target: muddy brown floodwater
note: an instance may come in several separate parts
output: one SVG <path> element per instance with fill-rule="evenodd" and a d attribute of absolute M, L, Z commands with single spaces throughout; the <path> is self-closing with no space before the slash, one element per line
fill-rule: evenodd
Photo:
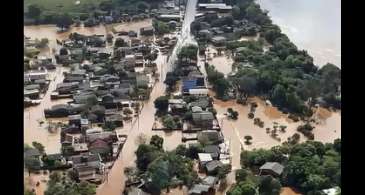
<path fill-rule="evenodd" d="M 232 65 L 234 62 L 234 61 L 230 53 L 222 51 L 222 55 L 218 55 L 218 51 L 217 50 L 214 46 L 208 45 L 206 53 L 208 61 L 209 64 L 214 66 L 218 71 L 223 73 L 224 75 L 228 75 L 232 70 Z"/>
<path fill-rule="evenodd" d="M 62 122 L 66 119 L 54 119 L 46 120 L 44 116 L 44 109 L 47 109 L 57 104 L 63 104 L 71 100 L 69 99 L 51 100 L 50 95 L 56 88 L 57 83 L 63 82 L 63 76 L 62 72 L 69 70 L 64 67 L 57 67 L 57 69 L 49 74 L 51 81 L 49 88 L 46 93 L 42 99 L 40 104 L 36 106 L 29 107 L 24 109 L 24 142 L 30 145 L 34 141 L 39 142 L 45 146 L 46 153 L 51 154 L 60 152 L 60 146 L 61 148 L 60 139 L 60 132 L 58 131 L 51 133 L 48 130 L 48 122 Z"/>
<path fill-rule="evenodd" d="M 232 140 L 232 149 L 240 148 L 238 146 L 243 145 L 244 149 L 251 150 L 255 148 L 269 148 L 278 145 L 287 140 L 287 138 L 297 132 L 296 130 L 299 125 L 303 124 L 303 122 L 294 122 L 276 108 L 272 106 L 266 105 L 264 101 L 257 98 L 252 98 L 250 101 L 259 103 L 255 113 L 255 118 L 257 117 L 264 121 L 264 127 L 262 128 L 255 125 L 252 119 L 249 119 L 247 115 L 250 111 L 249 106 L 245 106 L 238 104 L 234 101 L 223 102 L 219 100 L 215 100 L 215 108 L 217 109 L 218 115 L 223 123 L 222 130 L 225 136 Z M 320 108 L 321 112 L 326 112 L 327 116 L 326 118 L 317 117 L 319 123 L 315 124 L 315 128 L 313 131 L 315 140 L 323 142 L 333 142 L 334 139 L 341 138 L 341 114 L 338 110 L 337 112 L 325 110 L 324 108 Z M 266 133 L 266 128 L 271 128 L 272 130 L 275 122 L 279 126 L 283 125 L 287 126 L 285 134 L 279 131 L 278 136 L 281 140 L 279 142 Z M 230 107 L 239 112 L 239 119 L 235 121 L 226 119 L 225 114 Z M 242 144 L 245 135 L 251 135 L 253 138 L 251 146 Z M 239 166 L 239 160 L 234 158 L 233 161 L 233 166 Z M 306 140 L 303 135 L 301 137 L 302 142 Z M 234 156 L 237 156 L 234 151 L 233 150 Z"/>
<path fill-rule="evenodd" d="M 135 166 L 135 161 L 136 159 L 135 152 L 138 147 L 138 143 L 136 141 L 139 135 L 144 134 L 149 138 L 153 135 L 158 135 L 164 138 L 164 146 L 165 150 L 172 150 L 181 143 L 182 134 L 178 131 L 174 131 L 166 133 L 162 131 L 152 131 L 152 127 L 154 122 L 154 116 L 156 110 L 154 106 L 154 100 L 165 93 L 165 83 L 164 85 L 161 78 L 155 85 L 153 89 L 149 100 L 144 102 L 142 110 L 139 116 L 139 123 L 137 118 L 129 128 L 124 128 L 117 131 L 120 133 L 124 133 L 128 135 L 127 140 L 123 147 L 118 159 L 115 161 L 113 166 L 108 175 L 108 180 L 99 186 L 97 190 L 97 194 L 102 195 L 108 194 L 109 195 L 120 195 L 124 189 L 125 177 L 123 171 L 125 167 Z M 167 57 L 160 54 L 156 62 L 156 63 L 160 73 L 164 69 L 166 69 L 166 61 Z"/>

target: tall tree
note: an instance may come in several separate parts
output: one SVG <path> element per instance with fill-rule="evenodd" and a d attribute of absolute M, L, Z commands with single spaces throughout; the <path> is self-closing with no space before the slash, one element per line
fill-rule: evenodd
<path fill-rule="evenodd" d="M 41 15 L 42 11 L 38 5 L 37 5 L 31 4 L 33 5 L 29 5 L 28 8 L 28 16 L 31 18 L 35 19 L 39 19 L 40 15 Z"/>

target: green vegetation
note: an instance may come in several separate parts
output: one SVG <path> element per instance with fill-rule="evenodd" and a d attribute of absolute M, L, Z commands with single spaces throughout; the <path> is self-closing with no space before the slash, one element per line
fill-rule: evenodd
<path fill-rule="evenodd" d="M 157 35 L 161 35 L 172 32 L 172 31 L 176 29 L 172 28 L 165 22 L 154 19 L 153 21 L 153 25 L 155 32 Z"/>
<path fill-rule="evenodd" d="M 138 168 L 140 172 L 140 176 L 146 179 L 147 182 L 146 185 L 147 190 L 152 193 L 159 193 L 163 189 L 175 186 L 177 184 L 183 184 L 189 186 L 196 182 L 198 177 L 197 173 L 193 170 L 193 161 L 189 158 L 184 157 L 186 150 L 183 146 L 179 146 L 175 151 L 170 152 L 166 152 L 162 150 L 163 139 L 155 134 L 151 140 L 149 145 L 145 144 L 141 144 L 138 148 L 136 152 L 137 158 L 136 162 Z"/>
<path fill-rule="evenodd" d="M 45 147 L 40 143 L 34 141 L 33 143 L 32 141 L 32 146 L 38 150 L 41 154 L 44 154 L 45 152 Z"/>
<path fill-rule="evenodd" d="M 162 121 L 163 125 L 168 129 L 173 129 L 182 128 L 182 124 L 179 117 L 173 117 L 170 115 L 165 115 L 164 117 L 163 115 Z"/>
<path fill-rule="evenodd" d="M 47 189 L 44 194 L 47 195 L 95 195 L 96 193 L 96 186 L 87 182 L 76 183 L 70 180 L 67 176 L 63 175 L 62 175 L 58 172 L 52 172 L 50 176 L 50 180 L 48 181 L 48 185 Z"/>
<path fill-rule="evenodd" d="M 154 102 L 155 107 L 158 111 L 159 112 L 166 112 L 168 108 L 168 101 L 169 97 L 167 96 L 161 96 L 157 98 L 156 98 Z"/>
<path fill-rule="evenodd" d="M 301 125 L 297 127 L 297 131 L 301 132 L 305 136 L 310 140 L 313 140 L 314 139 L 314 135 L 312 131 L 315 128 L 308 123 L 303 124 L 305 125 Z"/>
<path fill-rule="evenodd" d="M 154 8 L 154 9 L 158 8 L 159 4 L 162 0 L 153 0 L 149 1 L 137 0 L 83 0 L 79 1 L 73 0 L 24 0 L 24 12 L 27 20 L 24 22 L 27 24 L 57 24 L 59 20 L 63 15 L 67 14 L 76 21 L 91 21 L 97 18 L 97 16 L 106 15 L 110 14 L 111 11 L 121 12 L 129 14 L 144 13 L 146 10 Z"/>
<path fill-rule="evenodd" d="M 315 141 L 309 141 L 299 144 L 295 144 L 285 143 L 281 146 L 277 146 L 270 149 L 269 150 L 261 149 L 250 151 L 243 151 L 241 155 L 241 161 L 242 167 L 255 171 L 266 162 L 277 162 L 282 164 L 285 168 L 280 180 L 276 180 L 272 178 L 262 177 L 257 185 L 261 194 L 270 194 L 271 190 L 273 193 L 279 189 L 281 185 L 294 187 L 305 194 L 314 194 L 318 193 L 322 190 L 338 186 L 341 187 L 341 140 L 337 138 L 332 145 L 332 143 L 325 144 Z M 236 175 L 238 184 L 231 190 L 231 192 L 239 190 L 234 188 L 240 188 L 240 181 L 246 181 L 248 171 L 239 171 Z"/>
<path fill-rule="evenodd" d="M 157 149 L 162 150 L 163 148 L 163 142 L 164 142 L 163 138 L 162 138 L 157 135 L 153 135 L 151 138 L 150 143 L 150 145 L 155 146 Z"/>
<path fill-rule="evenodd" d="M 234 120 L 237 120 L 238 118 L 239 113 L 238 112 L 233 110 L 232 108 L 228 108 L 227 110 L 228 114 L 228 117 Z"/>
<path fill-rule="evenodd" d="M 174 89 L 177 82 L 179 80 L 178 75 L 175 74 L 175 72 L 167 72 L 166 77 L 164 82 L 168 87 L 170 90 Z"/>
<path fill-rule="evenodd" d="M 214 86 L 217 82 L 220 86 L 213 87 L 219 96 L 224 97 L 228 83 L 234 88 L 240 97 L 259 96 L 269 100 L 282 111 L 291 113 L 301 117 L 312 116 L 311 106 L 319 102 L 323 106 L 328 107 L 341 108 L 341 101 L 339 88 L 341 84 L 341 70 L 332 64 L 327 64 L 320 68 L 314 65 L 313 59 L 306 51 L 298 49 L 280 29 L 277 25 L 273 24 L 269 17 L 254 0 L 234 0 L 230 2 L 234 7 L 232 11 L 232 16 L 218 18 L 210 17 L 202 20 L 218 27 L 232 24 L 234 20 L 240 20 L 248 24 L 244 27 L 250 29 L 246 26 L 257 26 L 260 33 L 260 39 L 257 41 L 238 41 L 238 37 L 231 37 L 227 35 L 228 40 L 226 44 L 226 49 L 231 50 L 234 55 L 234 66 L 238 69 L 236 74 L 228 79 L 228 82 L 224 81 L 224 77 L 211 67 L 207 65 L 208 80 Z M 195 33 L 200 30 L 200 21 L 196 21 L 192 26 L 192 32 Z M 201 40 L 199 46 L 203 47 L 205 42 Z M 245 65 L 253 65 L 250 69 Z M 264 46 L 268 51 L 264 53 Z M 317 101 L 320 99 L 324 101 Z"/>
<path fill-rule="evenodd" d="M 207 64 L 205 64 L 206 74 L 207 72 L 207 78 L 209 82 L 209 83 L 213 85 L 213 89 L 216 93 L 217 98 L 224 100 L 227 100 L 228 98 L 227 94 L 230 87 L 231 87 L 231 83 L 224 77 L 224 74 L 216 70 L 214 66 Z"/>
<path fill-rule="evenodd" d="M 244 136 L 245 142 L 246 145 L 250 145 L 251 143 L 252 138 L 253 140 L 252 136 L 249 135 L 245 135 L 247 136 Z"/>
<path fill-rule="evenodd" d="M 182 47 L 178 54 L 178 56 L 179 62 L 184 61 L 184 62 L 186 61 L 190 62 L 192 60 L 197 60 L 197 57 L 198 47 L 194 45 L 190 45 Z"/>

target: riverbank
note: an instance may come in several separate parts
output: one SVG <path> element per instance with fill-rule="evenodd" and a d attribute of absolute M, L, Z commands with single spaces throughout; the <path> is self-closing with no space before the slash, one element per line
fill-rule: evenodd
<path fill-rule="evenodd" d="M 286 0 L 279 0 L 275 1 L 269 0 L 258 0 L 257 3 L 264 9 L 269 11 L 268 15 L 272 18 L 273 22 L 279 25 L 284 33 L 301 49 L 305 49 L 313 56 L 315 64 L 321 67 L 328 62 L 332 63 L 341 68 L 341 0 L 323 0 L 319 1 L 313 0 L 298 0 L 294 1 Z"/>

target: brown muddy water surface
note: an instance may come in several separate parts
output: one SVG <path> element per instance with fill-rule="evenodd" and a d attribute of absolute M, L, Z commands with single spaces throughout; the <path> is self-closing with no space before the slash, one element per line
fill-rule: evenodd
<path fill-rule="evenodd" d="M 232 65 L 234 62 L 234 61 L 230 53 L 229 52 L 225 53 L 223 50 L 220 56 L 218 53 L 217 49 L 213 46 L 209 45 L 207 48 L 206 54 L 207 56 L 208 62 L 209 64 L 214 66 L 218 71 L 223 73 L 224 75 L 228 75 L 231 71 L 232 73 Z"/>
<path fill-rule="evenodd" d="M 296 128 L 304 122 L 294 122 L 276 108 L 272 106 L 266 105 L 264 101 L 256 97 L 249 100 L 251 102 L 256 102 L 258 105 L 255 112 L 255 118 L 257 117 L 264 121 L 264 128 L 261 128 L 254 124 L 253 119 L 248 119 L 248 114 L 250 111 L 250 107 L 238 104 L 233 100 L 224 102 L 216 99 L 214 99 L 214 107 L 217 111 L 217 117 L 221 125 L 223 134 L 224 134 L 225 138 L 231 142 L 232 164 L 233 169 L 240 167 L 240 156 L 241 147 L 246 150 L 251 150 L 257 148 L 265 148 L 267 149 L 280 144 L 295 133 L 297 133 Z M 313 132 L 315 136 L 315 140 L 323 142 L 333 142 L 334 139 L 341 138 L 341 113 L 339 112 L 329 111 L 319 107 L 318 112 L 327 114 L 327 118 L 319 119 L 319 124 L 314 124 L 315 128 Z M 278 136 L 281 140 L 279 142 L 266 133 L 266 128 L 274 129 L 273 128 L 275 122 L 279 126 L 283 125 L 287 127 L 285 133 L 278 131 Z M 232 108 L 239 113 L 238 120 L 234 121 L 226 118 L 227 108 Z M 244 136 L 249 135 L 253 137 L 251 146 L 244 143 Z M 301 134 L 301 141 L 306 141 L 305 137 Z M 214 96 L 213 91 L 210 95 Z"/>
<path fill-rule="evenodd" d="M 172 132 L 166 133 L 158 131 L 152 132 L 152 126 L 154 121 L 154 117 L 155 110 L 153 101 L 165 92 L 165 85 L 163 84 L 164 74 L 162 74 L 166 68 L 167 56 L 160 55 L 156 61 L 161 76 L 160 81 L 156 83 L 151 94 L 150 100 L 144 102 L 144 105 L 139 117 L 139 123 L 136 118 L 132 123 L 126 123 L 125 127 L 116 130 L 119 132 L 127 134 L 128 138 L 118 158 L 114 163 L 114 165 L 108 174 L 108 180 L 97 188 L 97 194 L 103 195 L 107 194 L 110 195 L 114 194 L 119 195 L 123 191 L 125 179 L 123 173 L 124 167 L 131 166 L 135 166 L 135 151 L 138 146 L 135 141 L 141 133 L 147 136 L 148 138 L 155 134 L 162 136 L 164 139 L 164 146 L 166 150 L 172 150 L 180 143 L 182 137 L 181 132 Z M 49 88 L 40 105 L 27 108 L 24 109 L 24 143 L 30 144 L 34 141 L 42 143 L 45 147 L 47 153 L 60 153 L 60 132 L 49 133 L 47 129 L 47 123 L 44 117 L 44 110 L 54 105 L 68 102 L 71 99 L 63 99 L 55 101 L 50 101 L 50 94 L 55 89 L 57 84 L 62 82 L 63 78 L 62 72 L 68 71 L 66 67 L 58 67 L 55 71 L 50 73 L 51 82 Z M 106 34 L 106 27 L 100 26 L 92 28 L 74 27 L 68 32 L 62 33 L 57 33 L 57 29 L 55 26 L 47 25 L 45 26 L 24 26 L 24 32 L 25 36 L 35 39 L 48 38 L 50 42 L 49 47 L 53 49 L 56 45 L 56 39 L 66 39 L 71 32 L 76 32 L 89 35 L 98 34 Z M 152 21 L 144 21 L 138 25 L 126 24 L 121 25 L 124 31 L 135 30 L 139 32 L 140 24 L 147 25 Z M 25 180 L 40 181 L 39 175 L 32 174 L 30 178 L 26 175 Z M 44 188 L 37 190 L 37 195 L 43 194 L 46 184 L 44 184 Z M 53 119 L 54 122 L 62 121 L 65 119 Z M 40 126 L 40 121 L 46 122 Z M 33 184 L 28 183 L 28 185 L 33 186 Z"/>

